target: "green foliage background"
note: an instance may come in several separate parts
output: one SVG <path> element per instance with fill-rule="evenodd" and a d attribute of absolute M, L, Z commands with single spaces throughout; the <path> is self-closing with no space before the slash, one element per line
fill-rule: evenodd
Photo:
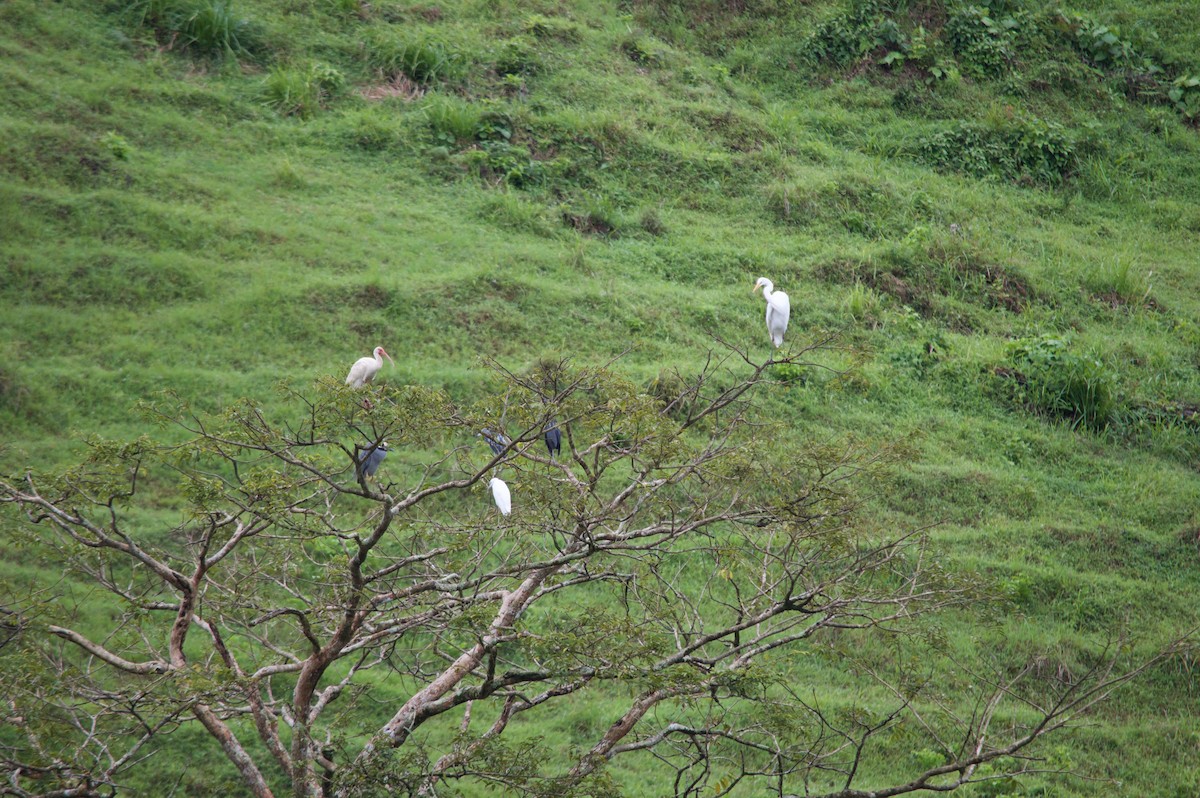
<path fill-rule="evenodd" d="M 144 431 L 131 406 L 167 388 L 210 410 L 245 396 L 272 405 L 274 382 L 337 375 L 379 343 L 398 357 L 381 378 L 438 387 L 461 402 L 481 397 L 485 356 L 519 369 L 547 357 L 594 363 L 628 350 L 618 367 L 647 388 L 671 369 L 696 370 L 713 335 L 766 352 L 761 303 L 749 290 L 760 274 L 791 295 L 793 343 L 836 329 L 852 350 L 831 365 L 859 364 L 848 379 L 784 372 L 763 407 L 785 434 L 820 441 L 846 433 L 911 441 L 919 457 L 870 511 L 873 524 L 927 526 L 953 569 L 989 579 L 997 598 L 984 613 L 943 616 L 938 632 L 952 651 L 1046 678 L 1085 667 L 1109 635 L 1133 628 L 1146 649 L 1196 625 L 1200 579 L 1196 415 L 1200 405 L 1200 137 L 1200 38 L 1187 2 L 1090 0 L 1065 8 L 1028 2 L 642 2 L 274 0 L 108 2 L 8 0 L 0 10 L 0 460 L 9 470 L 76 459 L 86 432 L 132 438 Z M 1058 741 L 1058 755 L 1117 795 L 1194 796 L 1200 786 L 1194 659 L 1178 657 L 1117 697 L 1090 726 Z M 137 794 L 178 778 L 177 795 L 237 791 L 216 749 L 198 769 L 189 730 L 130 778 Z M 887 702 L 831 653 L 796 670 L 831 702 L 881 712 Z M 518 738 L 588 740 L 612 721 L 612 708 L 596 698 L 551 728 L 521 728 Z M 57 571 L 8 528 L 1 543 L 9 585 L 36 587 Z M 1096 783 L 1053 774 L 1003 786 L 1009 795 L 1092 796 Z M 881 775 L 919 763 L 900 728 L 879 743 L 871 771 Z M 631 794 L 656 794 L 650 758 L 614 770 Z M 938 674 L 951 701 L 969 674 Z M 169 485 L 161 485 L 163 518 L 178 510 Z M 79 597 L 80 615 L 102 625 L 103 613 Z"/>

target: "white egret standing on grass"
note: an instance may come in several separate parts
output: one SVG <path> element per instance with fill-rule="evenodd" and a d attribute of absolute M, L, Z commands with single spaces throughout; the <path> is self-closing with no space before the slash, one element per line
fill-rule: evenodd
<path fill-rule="evenodd" d="M 766 303 L 766 325 L 773 344 L 777 348 L 783 344 L 783 336 L 787 329 L 790 313 L 790 300 L 786 293 L 774 291 L 774 286 L 771 280 L 764 277 L 759 277 L 753 291 L 757 291 L 761 286 Z"/>
<path fill-rule="evenodd" d="M 504 516 L 508 516 L 511 511 L 511 494 L 507 485 L 503 480 L 493 477 L 489 482 L 496 505 Z"/>
<path fill-rule="evenodd" d="M 395 368 L 395 362 L 382 346 L 377 346 L 373 351 L 373 357 L 364 357 L 357 360 L 351 368 L 345 380 L 346 384 L 356 389 L 361 388 L 367 383 L 372 381 L 383 365 L 383 357 L 387 357 Z"/>

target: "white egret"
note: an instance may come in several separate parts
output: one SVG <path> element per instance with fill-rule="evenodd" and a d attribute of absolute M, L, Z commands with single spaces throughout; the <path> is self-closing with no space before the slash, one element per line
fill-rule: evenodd
<path fill-rule="evenodd" d="M 790 313 L 790 300 L 786 293 L 775 291 L 772 281 L 764 277 L 759 277 L 753 290 L 757 291 L 761 286 L 766 303 L 766 325 L 773 344 L 777 348 L 783 344 L 783 336 L 787 329 Z"/>
<path fill-rule="evenodd" d="M 511 494 L 507 485 L 503 480 L 493 477 L 489 482 L 496 505 L 504 516 L 508 516 L 511 512 Z"/>
<path fill-rule="evenodd" d="M 395 362 L 382 346 L 377 346 L 373 352 L 373 357 L 364 357 L 357 360 L 351 368 L 345 380 L 346 384 L 356 389 L 361 388 L 373 379 L 382 367 L 383 363 L 383 357 L 387 357 L 395 368 Z"/>

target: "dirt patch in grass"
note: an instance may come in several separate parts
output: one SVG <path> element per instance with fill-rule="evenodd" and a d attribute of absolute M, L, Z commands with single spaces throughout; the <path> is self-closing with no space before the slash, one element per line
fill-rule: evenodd
<path fill-rule="evenodd" d="M 409 102 L 415 101 L 425 94 L 424 88 L 403 74 L 398 74 L 394 79 L 360 88 L 357 93 L 365 99 L 371 101 L 379 101 L 396 98 Z"/>

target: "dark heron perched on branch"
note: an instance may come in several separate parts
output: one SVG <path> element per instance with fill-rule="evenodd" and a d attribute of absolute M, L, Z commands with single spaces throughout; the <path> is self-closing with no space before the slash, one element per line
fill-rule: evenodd
<path fill-rule="evenodd" d="M 358 456 L 358 460 L 361 465 L 363 474 L 369 477 L 374 476 L 382 462 L 386 458 L 388 450 L 388 443 L 385 441 L 379 444 L 377 448 L 373 446 L 363 450 Z"/>
<path fill-rule="evenodd" d="M 483 428 L 479 434 L 484 439 L 495 455 L 500 455 L 504 450 L 507 445 L 511 442 L 503 433 L 497 432 L 489 428 Z"/>
<path fill-rule="evenodd" d="M 552 418 L 549 421 L 544 431 L 544 440 L 552 460 L 557 453 L 561 452 L 561 447 L 562 435 L 556 420 Z"/>

